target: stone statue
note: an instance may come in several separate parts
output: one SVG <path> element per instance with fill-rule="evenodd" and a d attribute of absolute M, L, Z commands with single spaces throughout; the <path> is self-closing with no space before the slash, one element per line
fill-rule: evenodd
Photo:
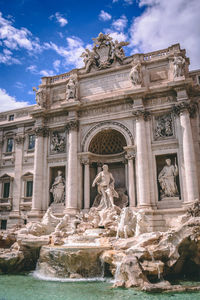
<path fill-rule="evenodd" d="M 40 107 L 44 108 L 46 106 L 45 99 L 46 101 L 45 97 L 45 93 L 44 89 L 40 88 L 39 87 L 38 91 L 36 87 L 33 87 L 33 91 L 36 92 L 36 102 Z"/>
<path fill-rule="evenodd" d="M 141 65 L 142 64 L 138 63 L 134 65 L 133 66 L 130 72 L 129 77 L 134 87 L 135 86 L 140 85 L 141 83 Z"/>
<path fill-rule="evenodd" d="M 112 42 L 111 41 L 112 47 L 112 58 L 117 61 L 121 64 L 123 64 L 123 59 L 125 58 L 125 54 L 124 51 L 123 46 L 125 46 L 129 45 L 129 42 L 118 42 L 118 41 L 117 39 L 114 43 Z"/>
<path fill-rule="evenodd" d="M 115 181 L 113 176 L 108 170 L 108 165 L 103 165 L 103 171 L 100 172 L 96 177 L 93 182 L 92 187 L 94 187 L 97 183 L 98 189 L 98 193 L 102 195 L 102 208 L 105 208 L 114 207 L 114 197 L 118 198 L 119 197 L 117 192 L 115 191 L 114 187 L 114 183 Z"/>
<path fill-rule="evenodd" d="M 62 175 L 62 171 L 59 170 L 58 173 L 57 177 L 56 177 L 52 186 L 50 190 L 50 191 L 53 195 L 54 203 L 62 203 L 64 202 L 65 190 L 65 181 Z"/>
<path fill-rule="evenodd" d="M 71 75 L 69 78 L 69 79 L 66 86 L 66 99 L 68 100 L 72 99 L 76 99 L 77 97 L 77 78 L 76 80 L 75 76 Z"/>
<path fill-rule="evenodd" d="M 181 56 L 175 56 L 174 59 L 173 63 L 174 69 L 174 73 L 173 71 L 174 78 L 176 78 L 182 76 L 183 76 L 184 72 L 185 59 Z"/>
<path fill-rule="evenodd" d="M 95 68 L 96 64 L 96 58 L 97 60 L 96 54 L 92 51 L 88 50 L 90 49 L 85 49 L 85 53 L 84 51 L 81 55 L 82 58 L 83 56 L 83 60 L 85 64 L 86 71 L 87 73 L 90 72 L 90 71 L 93 65 Z"/>
<path fill-rule="evenodd" d="M 51 145 L 50 145 L 52 153 L 53 152 L 60 153 L 65 151 L 65 137 L 60 135 L 58 132 L 53 132 L 52 138 L 51 141 Z"/>
<path fill-rule="evenodd" d="M 178 191 L 176 183 L 176 177 L 178 174 L 178 168 L 176 164 L 176 159 L 175 161 L 175 165 L 172 165 L 171 163 L 171 159 L 167 158 L 169 159 L 166 159 L 166 164 L 163 168 L 159 174 L 158 179 L 159 182 L 161 187 L 161 198 L 166 197 L 174 197 L 178 195 Z"/>
<path fill-rule="evenodd" d="M 120 220 L 118 225 L 116 238 L 126 238 L 134 236 L 135 232 L 136 225 L 137 221 L 136 214 L 133 213 L 130 207 L 127 207 L 123 208 L 120 216 Z"/>

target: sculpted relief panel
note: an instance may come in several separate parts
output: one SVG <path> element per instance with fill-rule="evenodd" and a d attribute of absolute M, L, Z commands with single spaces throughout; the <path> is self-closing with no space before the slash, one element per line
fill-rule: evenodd
<path fill-rule="evenodd" d="M 174 129 L 172 115 L 170 114 L 163 114 L 165 115 L 157 116 L 155 118 L 155 127 L 154 136 L 156 140 L 165 138 L 172 137 L 174 134 Z"/>

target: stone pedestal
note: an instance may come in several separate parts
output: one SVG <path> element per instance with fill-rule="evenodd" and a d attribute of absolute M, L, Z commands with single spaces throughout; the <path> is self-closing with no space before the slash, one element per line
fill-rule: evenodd
<path fill-rule="evenodd" d="M 181 208 L 182 206 L 183 201 L 181 201 L 179 197 L 165 197 L 160 200 L 162 201 L 158 201 L 157 205 L 158 209 L 164 209 L 177 208 Z"/>

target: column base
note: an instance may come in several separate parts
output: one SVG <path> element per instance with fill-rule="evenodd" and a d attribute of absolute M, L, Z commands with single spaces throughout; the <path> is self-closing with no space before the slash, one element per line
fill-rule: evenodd
<path fill-rule="evenodd" d="M 40 221 L 42 218 L 44 214 L 41 210 L 33 209 L 26 215 L 28 216 L 28 220 L 33 221 Z"/>
<path fill-rule="evenodd" d="M 65 208 L 64 213 L 64 214 L 68 214 L 72 216 L 77 215 L 75 214 L 79 213 L 80 210 L 77 208 Z"/>
<path fill-rule="evenodd" d="M 138 205 L 137 209 L 138 207 L 138 209 L 151 210 L 157 210 L 157 205 L 147 204 L 140 204 L 142 205 Z"/>

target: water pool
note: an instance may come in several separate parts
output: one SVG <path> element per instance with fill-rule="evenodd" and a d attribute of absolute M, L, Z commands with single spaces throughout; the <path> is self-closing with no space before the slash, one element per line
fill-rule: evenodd
<path fill-rule="evenodd" d="M 155 294 L 149 294 L 132 289 L 111 289 L 112 284 L 108 282 L 70 282 L 46 281 L 37 279 L 30 275 L 0 275 L 0 300 L 104 300 L 121 300 L 157 300 L 161 299 L 163 300 L 167 299 L 180 300 L 200 300 L 200 292 L 186 293 L 177 293 Z"/>

